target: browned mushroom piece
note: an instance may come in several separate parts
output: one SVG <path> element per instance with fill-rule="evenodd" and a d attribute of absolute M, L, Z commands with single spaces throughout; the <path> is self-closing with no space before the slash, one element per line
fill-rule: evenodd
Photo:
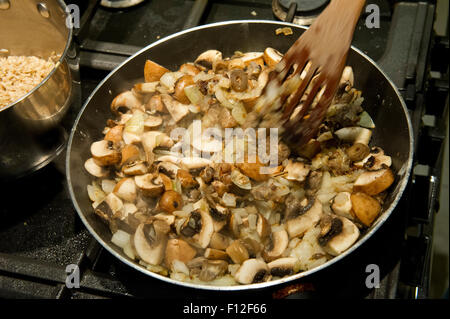
<path fill-rule="evenodd" d="M 161 98 L 161 95 L 157 94 L 152 96 L 145 105 L 145 109 L 146 109 L 152 112 L 167 113 L 167 110 L 164 105 Z"/>
<path fill-rule="evenodd" d="M 269 47 L 265 49 L 264 54 L 264 61 L 269 67 L 273 67 L 280 62 L 284 55 L 275 49 Z"/>
<path fill-rule="evenodd" d="M 181 209 L 183 202 L 181 195 L 177 192 L 173 190 L 169 190 L 164 192 L 159 201 L 159 204 L 160 208 L 169 213 L 172 213 L 173 211 Z"/>
<path fill-rule="evenodd" d="M 108 131 L 105 135 L 104 140 L 110 141 L 114 143 L 118 143 L 122 141 L 122 135 L 124 127 L 124 125 L 116 125 L 108 130 Z"/>
<path fill-rule="evenodd" d="M 114 188 L 113 192 L 118 196 L 124 200 L 129 202 L 133 202 L 135 201 L 137 196 L 137 192 L 136 185 L 133 178 L 123 178 L 118 182 Z"/>
<path fill-rule="evenodd" d="M 270 239 L 271 239 L 269 244 L 268 249 L 263 251 L 263 258 L 264 258 L 266 262 L 268 262 L 272 261 L 281 257 L 283 253 L 286 249 L 288 247 L 289 241 L 288 233 L 283 229 L 283 230 L 276 231 L 272 233 Z"/>
<path fill-rule="evenodd" d="M 157 63 L 150 60 L 147 60 L 144 67 L 144 77 L 146 82 L 152 82 L 160 80 L 161 76 L 166 73 L 170 71 Z"/>
<path fill-rule="evenodd" d="M 175 85 L 175 91 L 174 95 L 176 99 L 180 102 L 184 104 L 188 104 L 191 102 L 190 101 L 186 95 L 184 90 L 185 88 L 186 87 L 194 84 L 193 76 L 191 75 L 185 75 L 180 78 L 177 81 Z"/>
<path fill-rule="evenodd" d="M 142 103 L 138 97 L 130 91 L 126 91 L 116 96 L 111 103 L 110 107 L 112 112 L 115 114 L 125 113 L 130 110 L 141 107 Z"/>
<path fill-rule="evenodd" d="M 214 50 L 207 50 L 198 56 L 194 63 L 195 65 L 201 69 L 205 70 L 209 70 L 213 68 L 214 64 L 218 61 L 222 60 L 222 54 L 220 51 Z"/>
<path fill-rule="evenodd" d="M 164 189 L 164 185 L 162 183 L 156 184 L 156 180 L 158 176 L 154 174 L 147 174 L 143 175 L 135 176 L 134 178 L 136 186 L 140 189 L 144 196 L 154 197 L 158 197 L 159 196 L 163 193 Z"/>
<path fill-rule="evenodd" d="M 292 219 L 288 220 L 286 224 L 288 234 L 290 238 L 292 238 L 303 235 L 306 231 L 314 227 L 319 221 L 321 217 L 322 213 L 322 205 L 319 200 L 315 200 L 311 208 L 301 215 Z"/>
<path fill-rule="evenodd" d="M 163 261 L 164 255 L 165 250 L 168 238 L 166 234 L 161 233 L 151 224 L 140 224 L 137 228 L 133 238 L 134 238 L 134 246 L 139 257 L 145 262 L 152 265 L 159 265 Z"/>
<path fill-rule="evenodd" d="M 203 260 L 201 271 L 199 275 L 199 279 L 206 282 L 211 281 L 221 276 L 226 272 L 228 268 L 228 264 L 226 261 L 222 260 L 210 260 L 207 259 Z"/>
<path fill-rule="evenodd" d="M 244 244 L 239 240 L 235 240 L 226 248 L 226 252 L 231 259 L 234 263 L 239 264 L 243 263 L 245 260 L 249 259 L 249 255 L 247 250 Z"/>
<path fill-rule="evenodd" d="M 231 71 L 230 75 L 231 83 L 231 87 L 234 91 L 238 92 L 242 92 L 247 90 L 248 86 L 248 77 L 247 73 L 240 69 L 235 69 Z"/>
<path fill-rule="evenodd" d="M 175 239 L 169 239 L 166 246 L 164 260 L 167 267 L 171 268 L 173 260 L 178 260 L 187 263 L 193 259 L 197 255 L 197 251 L 184 240 L 173 238 Z"/>
<path fill-rule="evenodd" d="M 113 142 L 104 140 L 103 140 L 92 143 L 90 150 L 93 158 L 94 158 L 96 163 L 102 166 L 107 166 L 117 164 L 121 161 L 121 153 L 117 151 L 114 147 Z"/>
<path fill-rule="evenodd" d="M 121 150 L 121 161 L 120 165 L 126 165 L 132 162 L 135 162 L 139 160 L 141 156 L 139 148 L 136 145 L 132 144 L 126 144 Z"/>
<path fill-rule="evenodd" d="M 100 165 L 99 166 L 93 158 L 89 158 L 85 163 L 84 166 L 87 172 L 92 175 L 99 178 L 105 177 L 109 175 L 110 171 L 104 167 Z"/>
<path fill-rule="evenodd" d="M 365 193 L 369 195 L 376 195 L 382 192 L 390 187 L 394 181 L 394 176 L 392 172 L 389 168 L 385 168 L 377 171 L 363 172 L 357 179 L 354 184 L 353 189 L 354 192 L 361 192 Z"/>

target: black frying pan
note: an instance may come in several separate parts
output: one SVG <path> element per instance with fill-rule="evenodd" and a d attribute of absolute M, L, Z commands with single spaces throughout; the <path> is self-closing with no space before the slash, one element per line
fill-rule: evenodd
<path fill-rule="evenodd" d="M 121 249 L 111 243 L 111 231 L 94 213 L 85 187 L 91 183 L 91 176 L 84 170 L 84 163 L 90 156 L 90 145 L 95 141 L 103 138 L 102 130 L 107 119 L 112 117 L 109 106 L 113 98 L 121 92 L 129 89 L 136 83 L 143 81 L 143 69 L 146 59 L 150 59 L 172 70 L 177 70 L 182 63 L 193 61 L 202 52 L 209 49 L 221 50 L 224 56 L 231 56 L 237 50 L 244 52 L 255 51 L 262 51 L 269 46 L 285 53 L 305 29 L 296 25 L 282 22 L 250 20 L 248 21 L 233 21 L 210 24 L 180 32 L 160 40 L 152 44 L 135 54 L 113 71 L 101 82 L 88 99 L 80 112 L 72 130 L 68 146 L 66 162 L 66 171 L 70 193 L 75 207 L 85 225 L 94 237 L 112 254 L 128 265 L 150 276 L 179 285 L 197 288 L 216 290 L 241 290 L 259 288 L 283 284 L 319 271 L 344 258 L 355 250 L 374 234 L 387 219 L 397 204 L 407 184 L 412 164 L 413 146 L 412 130 L 407 109 L 398 91 L 383 71 L 366 55 L 353 47 L 349 53 L 347 65 L 353 66 L 355 80 L 355 87 L 362 90 L 365 101 L 363 105 L 372 117 L 377 127 L 373 132 L 372 143 L 381 147 L 392 157 L 392 168 L 397 173 L 395 181 L 388 196 L 385 201 L 382 214 L 366 233 L 347 251 L 316 268 L 281 279 L 258 284 L 223 287 L 210 286 L 179 282 L 151 272 L 125 256 Z M 275 28 L 290 26 L 295 33 L 291 36 L 275 35 Z"/>

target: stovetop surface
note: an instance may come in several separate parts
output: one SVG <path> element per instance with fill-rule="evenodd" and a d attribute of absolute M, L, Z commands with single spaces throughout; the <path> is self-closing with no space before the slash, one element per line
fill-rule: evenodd
<path fill-rule="evenodd" d="M 65 151 L 50 164 L 29 176 L 0 185 L 2 203 L 0 207 L 0 296 L 9 296 L 80 298 L 109 296 L 166 297 L 183 297 L 189 290 L 150 278 L 123 264 L 99 246 L 83 225 L 71 202 L 65 177 Z M 380 291 L 368 290 L 365 285 L 366 265 L 379 264 L 383 280 L 384 298 L 393 298 L 398 279 L 399 264 L 404 246 L 404 227 L 407 211 L 401 208 L 408 203 L 404 198 L 385 224 L 365 244 L 343 260 L 317 274 L 300 281 L 314 284 L 315 290 L 302 297 L 342 297 L 375 298 Z M 126 44 L 138 47 L 143 47 L 162 37 L 178 31 L 183 27 L 187 13 L 192 8 L 194 1 L 173 0 L 161 1 L 152 0 L 130 9 L 118 10 L 98 8 L 92 20 L 87 38 L 90 40 Z M 227 20 L 244 19 L 274 19 L 270 0 L 234 1 L 210 1 L 201 19 L 202 24 Z M 356 31 L 353 44 L 376 61 L 385 53 L 391 21 L 391 9 L 388 1 L 370 1 L 381 7 L 381 23 L 379 29 L 369 29 L 364 26 L 365 16 L 361 18 Z M 100 81 L 107 75 L 107 71 L 81 68 L 81 93 L 83 102 Z M 65 269 L 68 264 L 78 264 L 82 270 L 82 288 L 69 290 L 64 287 Z M 196 292 L 196 299 L 215 296 L 208 292 Z M 275 290 L 269 289 L 258 293 L 271 297 Z M 76 114 L 82 105 L 75 105 L 71 111 Z M 52 273 L 39 273 L 41 269 L 51 269 Z M 28 291 L 28 283 L 34 291 Z M 151 292 L 160 287 L 157 294 Z"/>

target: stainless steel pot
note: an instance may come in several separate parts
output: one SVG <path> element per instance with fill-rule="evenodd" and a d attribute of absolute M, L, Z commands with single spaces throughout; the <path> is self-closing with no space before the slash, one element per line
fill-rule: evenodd
<path fill-rule="evenodd" d="M 0 49 L 4 55 L 24 56 L 36 56 L 46 59 L 53 54 L 57 54 L 61 56 L 55 67 L 43 81 L 19 100 L 0 109 L 0 179 L 20 176 L 37 169 L 49 162 L 64 148 L 68 133 L 60 124 L 69 107 L 72 88 L 71 72 L 65 58 L 72 38 L 72 28 L 66 26 L 66 7 L 63 1 L 57 0 L 40 1 L 36 0 L 0 0 Z"/>
<path fill-rule="evenodd" d="M 112 116 L 109 109 L 110 102 L 119 93 L 130 88 L 133 84 L 143 80 L 138 76 L 143 74 L 143 67 L 146 59 L 154 60 L 170 69 L 175 70 L 184 62 L 193 61 L 198 54 L 208 49 L 216 49 L 222 51 L 225 56 L 230 56 L 237 50 L 244 52 L 249 51 L 262 51 L 269 45 L 284 53 L 305 29 L 289 23 L 249 20 L 251 21 L 231 21 L 207 25 L 180 32 L 155 42 L 134 55 L 113 71 L 100 83 L 86 102 L 75 123 L 70 136 L 66 161 L 66 172 L 71 198 L 80 217 L 93 236 L 112 254 L 128 265 L 143 273 L 161 280 L 183 286 L 221 291 L 253 289 L 283 284 L 315 273 L 341 260 L 353 252 L 375 233 L 388 218 L 397 204 L 407 183 L 412 165 L 413 145 L 412 128 L 406 107 L 398 91 L 386 75 L 371 59 L 353 47 L 348 58 L 348 64 L 353 67 L 355 75 L 355 86 L 362 91 L 365 98 L 364 107 L 372 116 L 377 126 L 374 132 L 372 143 L 381 147 L 392 156 L 393 168 L 398 175 L 385 202 L 382 214 L 366 233 L 349 249 L 339 256 L 316 268 L 282 279 L 258 284 L 226 287 L 216 287 L 184 283 L 153 273 L 126 257 L 120 249 L 110 242 L 111 234 L 109 229 L 94 213 L 86 189 L 92 179 L 83 168 L 84 161 L 90 157 L 90 146 L 92 142 L 102 138 L 103 123 Z M 290 26 L 295 33 L 291 36 L 275 36 L 275 28 Z"/>

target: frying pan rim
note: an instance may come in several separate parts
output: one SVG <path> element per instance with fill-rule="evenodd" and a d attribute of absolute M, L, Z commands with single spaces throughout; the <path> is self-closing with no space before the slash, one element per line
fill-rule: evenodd
<path fill-rule="evenodd" d="M 333 258 L 321 265 L 309 270 L 287 277 L 262 283 L 230 286 L 218 286 L 198 284 L 178 281 L 152 272 L 137 263 L 125 258 L 113 249 L 111 245 L 102 240 L 97 233 L 89 223 L 78 204 L 72 187 L 70 169 L 70 163 L 72 143 L 79 121 L 91 99 L 109 78 L 130 61 L 142 53 L 162 43 L 177 37 L 181 35 L 203 29 L 233 24 L 269 24 L 292 27 L 299 29 L 308 29 L 305 27 L 286 22 L 267 20 L 230 20 L 228 21 L 218 22 L 199 26 L 185 30 L 180 31 L 163 38 L 146 46 L 128 58 L 108 74 L 97 86 L 86 100 L 77 117 L 72 128 L 67 146 L 66 161 L 66 175 L 70 196 L 73 204 L 78 214 L 91 235 L 110 253 L 129 266 L 140 272 L 168 283 L 189 288 L 193 288 L 205 290 L 226 291 L 231 291 L 248 290 L 266 288 L 297 280 L 317 272 L 332 265 L 349 255 L 367 241 L 384 223 L 389 217 L 397 205 L 408 183 L 413 161 L 413 150 L 414 140 L 411 121 L 406 105 L 398 89 L 385 72 L 369 57 L 360 50 L 352 46 L 351 49 L 360 55 L 375 67 L 384 77 L 394 90 L 401 104 L 407 123 L 409 138 L 409 150 L 408 159 L 399 170 L 405 170 L 403 178 L 399 181 L 398 190 L 393 201 L 378 220 L 376 225 L 371 229 L 351 247 L 340 255 Z"/>

